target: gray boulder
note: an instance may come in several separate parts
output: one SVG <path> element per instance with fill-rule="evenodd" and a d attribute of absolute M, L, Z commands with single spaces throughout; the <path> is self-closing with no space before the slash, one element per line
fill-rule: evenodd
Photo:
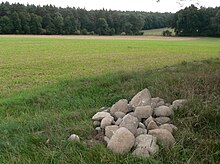
<path fill-rule="evenodd" d="M 161 125 L 158 127 L 161 129 L 165 129 L 172 133 L 175 131 L 179 130 L 178 129 L 175 125 L 171 124 L 166 124 L 168 123 Z"/>
<path fill-rule="evenodd" d="M 99 121 L 108 116 L 111 116 L 110 113 L 106 112 L 97 112 L 92 118 L 93 121 Z"/>
<path fill-rule="evenodd" d="M 73 134 L 67 139 L 70 141 L 75 142 L 79 142 L 80 140 L 79 136 L 75 134 Z"/>
<path fill-rule="evenodd" d="M 114 113 L 114 116 L 117 120 L 119 118 L 123 118 L 126 114 L 123 112 L 119 111 Z"/>
<path fill-rule="evenodd" d="M 138 119 L 147 118 L 151 116 L 153 112 L 153 108 L 152 110 L 151 106 L 138 106 L 140 107 L 136 107 L 134 113 L 135 115 Z"/>
<path fill-rule="evenodd" d="M 168 117 L 158 117 L 154 119 L 157 124 L 160 125 L 167 123 L 168 123 L 172 120 Z"/>
<path fill-rule="evenodd" d="M 157 129 L 158 127 L 156 123 L 155 123 L 153 119 L 152 121 L 150 121 L 147 127 L 147 130 Z"/>
<path fill-rule="evenodd" d="M 115 131 L 119 129 L 119 126 L 115 125 L 110 125 L 112 126 L 106 126 L 105 129 L 105 135 L 109 138 L 111 138 L 115 132 Z"/>
<path fill-rule="evenodd" d="M 135 95 L 132 99 L 129 104 L 133 107 L 135 107 L 135 108 L 139 106 L 144 106 L 151 105 L 151 95 L 148 89 L 145 89 L 141 91 Z"/>
<path fill-rule="evenodd" d="M 93 124 L 96 128 L 97 127 L 101 125 L 101 122 L 99 121 L 94 121 Z"/>
<path fill-rule="evenodd" d="M 167 146 L 171 146 L 174 145 L 175 141 L 174 137 L 173 136 L 168 130 L 164 129 L 152 129 L 154 130 L 150 130 L 148 134 L 157 137 L 157 138 L 162 144 L 163 145 L 169 147 Z"/>
<path fill-rule="evenodd" d="M 147 129 L 139 128 L 137 130 L 136 136 L 138 136 L 142 134 L 147 134 L 148 130 L 147 132 Z"/>
<path fill-rule="evenodd" d="M 115 121 L 115 125 L 119 126 L 121 124 L 122 120 L 122 118 L 118 118 L 116 122 Z"/>
<path fill-rule="evenodd" d="M 129 113 L 128 102 L 126 99 L 122 99 L 120 100 L 113 105 L 110 110 L 110 112 L 113 116 L 115 112 L 120 112 L 118 111 L 125 113 L 125 115 L 128 111 Z"/>
<path fill-rule="evenodd" d="M 139 122 L 137 118 L 129 114 L 125 115 L 127 116 L 124 116 L 120 125 L 120 127 L 124 127 L 128 129 L 129 131 L 135 135 L 136 135 L 137 129 Z"/>
<path fill-rule="evenodd" d="M 154 120 L 152 116 L 149 117 L 149 118 L 144 121 L 145 126 L 147 127 L 150 122 Z"/>
<path fill-rule="evenodd" d="M 173 115 L 173 110 L 170 108 L 166 106 L 160 106 L 157 108 L 155 108 L 154 113 L 157 117 L 168 117 L 172 115 Z"/>
<path fill-rule="evenodd" d="M 115 153 L 123 154 L 124 153 L 128 153 L 134 145 L 135 139 L 134 135 L 127 129 L 123 127 L 122 127 L 118 129 L 111 138 L 108 143 L 107 148 L 111 150 Z"/>
<path fill-rule="evenodd" d="M 103 128 L 103 129 L 107 126 L 111 125 L 114 119 L 112 116 L 108 116 L 104 118 L 103 118 L 101 122 L 101 128 Z"/>
<path fill-rule="evenodd" d="M 132 153 L 133 156 L 141 158 L 146 158 L 150 156 L 150 155 L 147 148 L 145 147 L 137 147 Z"/>

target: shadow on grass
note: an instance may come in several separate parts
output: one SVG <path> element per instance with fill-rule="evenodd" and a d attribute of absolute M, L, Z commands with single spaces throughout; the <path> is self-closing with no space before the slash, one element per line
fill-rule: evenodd
<path fill-rule="evenodd" d="M 28 93 L 23 92 L 21 96 L 2 101 L 0 105 L 0 116 L 1 120 L 0 129 L 0 160 L 7 161 L 31 161 L 45 163 L 49 161 L 61 163 L 66 163 L 70 162 L 79 163 L 129 163 L 140 162 L 179 163 L 192 162 L 211 163 L 219 160 L 220 151 L 220 109 L 219 105 L 220 99 L 220 59 L 214 59 L 198 62 L 183 62 L 179 65 L 155 70 L 134 72 L 119 72 L 115 74 L 109 74 L 94 78 L 85 78 L 77 80 L 65 80 L 57 84 L 43 88 L 37 91 L 32 91 Z M 91 135 L 94 130 L 92 126 L 91 117 L 101 106 L 110 106 L 120 99 L 125 98 L 129 100 L 139 91 L 147 87 L 151 92 L 153 97 L 157 96 L 165 99 L 165 101 L 170 103 L 174 100 L 180 98 L 186 98 L 190 100 L 187 106 L 174 115 L 173 122 L 180 129 L 175 135 L 177 142 L 176 146 L 170 149 L 161 149 L 160 154 L 151 159 L 138 159 L 134 158 L 130 155 L 121 156 L 112 154 L 102 145 L 92 145 L 91 147 L 84 143 Z M 67 137 L 72 133 L 76 133 L 80 135 L 82 143 L 73 144 L 66 141 Z"/>

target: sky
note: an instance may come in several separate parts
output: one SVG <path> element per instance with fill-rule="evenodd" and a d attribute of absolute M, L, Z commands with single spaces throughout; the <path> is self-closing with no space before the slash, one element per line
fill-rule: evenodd
<path fill-rule="evenodd" d="M 175 12 L 193 3 L 193 4 L 197 5 L 199 1 L 199 5 L 197 7 L 201 6 L 206 7 L 213 7 L 220 6 L 220 0 L 185 0 L 188 1 L 180 4 L 178 3 L 182 0 L 161 0 L 157 4 L 156 0 L 7 0 L 8 2 L 13 3 L 18 2 L 22 4 L 27 4 L 44 5 L 50 4 L 54 5 L 58 7 L 76 7 L 84 8 L 88 10 L 95 9 L 104 9 L 102 8 L 114 10 L 131 11 L 144 11 L 151 12 L 149 11 L 156 12 Z"/>

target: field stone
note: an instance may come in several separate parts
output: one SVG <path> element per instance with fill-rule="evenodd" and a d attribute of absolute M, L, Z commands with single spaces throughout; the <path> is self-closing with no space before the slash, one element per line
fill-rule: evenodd
<path fill-rule="evenodd" d="M 78 135 L 74 134 L 72 134 L 68 139 L 69 141 L 78 142 L 80 141 L 80 139 Z"/>
<path fill-rule="evenodd" d="M 142 134 L 147 134 L 148 130 L 147 132 L 147 129 L 142 128 L 138 128 L 137 131 L 136 136 L 138 136 Z"/>
<path fill-rule="evenodd" d="M 101 125 L 101 122 L 99 121 L 94 121 L 93 124 L 96 128 L 97 127 Z"/>
<path fill-rule="evenodd" d="M 157 107 L 157 104 L 160 100 L 160 98 L 158 97 L 154 98 L 152 98 L 151 101 L 151 106 L 153 109 Z"/>
<path fill-rule="evenodd" d="M 150 156 L 150 155 L 146 147 L 137 147 L 132 153 L 133 156 L 141 158 L 146 158 Z"/>
<path fill-rule="evenodd" d="M 157 138 L 162 144 L 163 145 L 167 147 L 174 145 L 175 141 L 175 140 L 173 136 L 168 130 L 164 129 L 152 129 L 154 130 L 149 130 L 148 134 L 157 137 Z"/>
<path fill-rule="evenodd" d="M 154 120 L 152 116 L 151 116 L 145 120 L 144 123 L 146 127 L 147 127 L 150 122 Z"/>
<path fill-rule="evenodd" d="M 122 118 L 118 118 L 116 122 L 115 121 L 115 125 L 119 126 L 121 124 L 122 120 Z"/>
<path fill-rule="evenodd" d="M 108 116 L 104 118 L 103 118 L 101 122 L 101 128 L 103 128 L 103 129 L 107 126 L 111 125 L 114 119 L 112 116 Z"/>
<path fill-rule="evenodd" d="M 163 105 L 164 106 L 160 106 L 156 108 L 155 107 L 154 114 L 158 117 L 168 117 L 172 115 L 173 115 L 173 110 L 172 109 L 168 107 Z"/>
<path fill-rule="evenodd" d="M 113 116 L 115 112 L 120 112 L 118 111 L 125 113 L 125 115 L 128 111 L 129 113 L 128 102 L 126 99 L 122 99 L 120 100 L 113 105 L 112 106 L 110 110 L 110 112 Z"/>
<path fill-rule="evenodd" d="M 107 136 L 103 136 L 105 137 L 103 138 L 106 143 L 108 144 L 110 140 Z"/>
<path fill-rule="evenodd" d="M 188 102 L 187 101 L 186 99 L 179 99 L 174 101 L 173 100 L 172 107 L 174 110 L 175 110 L 181 107 Z"/>
<path fill-rule="evenodd" d="M 174 132 L 172 131 L 177 131 L 178 129 L 175 125 L 171 124 L 166 124 L 168 123 L 161 125 L 158 127 L 161 129 L 165 129 L 172 133 Z"/>
<path fill-rule="evenodd" d="M 136 94 L 131 100 L 129 104 L 133 107 L 135 107 L 135 108 L 139 106 L 142 106 L 151 105 L 151 96 L 150 92 L 146 87 L 145 89 Z"/>
<path fill-rule="evenodd" d="M 172 120 L 168 117 L 158 117 L 154 119 L 157 124 L 160 125 L 167 123 L 168 123 Z"/>
<path fill-rule="evenodd" d="M 123 127 L 120 127 L 114 134 L 111 138 L 108 143 L 107 148 L 111 150 L 115 153 L 124 154 L 124 153 L 128 153 L 134 145 L 135 139 L 134 135 L 127 129 Z"/>
<path fill-rule="evenodd" d="M 146 126 L 141 122 L 139 122 L 138 127 L 141 128 L 146 129 Z"/>
<path fill-rule="evenodd" d="M 115 131 L 119 129 L 119 126 L 115 125 L 110 125 L 112 126 L 106 126 L 105 129 L 105 135 L 109 138 L 111 138 L 115 132 Z"/>
<path fill-rule="evenodd" d="M 123 118 L 126 114 L 124 112 L 118 111 L 119 112 L 115 112 L 114 115 L 116 119 L 121 118 Z"/>
<path fill-rule="evenodd" d="M 153 108 L 152 110 L 151 106 L 138 106 L 140 107 L 136 107 L 134 113 L 135 115 L 138 119 L 147 118 L 151 116 L 153 112 Z"/>
<path fill-rule="evenodd" d="M 96 127 L 95 129 L 97 133 L 102 133 L 102 131 L 101 127 Z"/>
<path fill-rule="evenodd" d="M 165 105 L 165 104 L 164 100 L 160 100 L 157 104 L 157 107 L 164 105 Z"/>
<path fill-rule="evenodd" d="M 139 135 L 138 137 L 136 137 L 135 141 L 135 145 L 137 148 L 140 147 L 145 147 L 151 155 L 155 155 L 159 150 L 159 146 L 155 143 L 157 143 L 157 138 L 151 135 L 147 134 L 143 134 Z"/>
<path fill-rule="evenodd" d="M 99 121 L 108 116 L 111 116 L 110 113 L 106 112 L 97 112 L 92 118 L 93 121 Z"/>
<path fill-rule="evenodd" d="M 124 127 L 128 129 L 129 131 L 135 135 L 136 135 L 137 129 L 139 122 L 137 118 L 129 114 L 125 115 L 127 116 L 124 116 L 120 125 L 120 127 Z"/>
<path fill-rule="evenodd" d="M 149 122 L 147 128 L 147 130 L 157 129 L 158 127 L 154 120 L 153 120 Z"/>

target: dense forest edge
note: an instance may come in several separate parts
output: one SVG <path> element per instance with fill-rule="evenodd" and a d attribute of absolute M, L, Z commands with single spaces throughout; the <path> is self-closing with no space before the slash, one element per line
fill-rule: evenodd
<path fill-rule="evenodd" d="M 172 13 L 160 13 L 133 11 L 118 11 L 101 9 L 103 10 L 92 10 L 88 11 L 82 8 L 66 7 L 67 8 L 56 7 L 52 5 L 39 6 L 31 5 L 25 5 L 18 3 L 1 2 L 0 7 L 0 34 L 30 34 L 63 35 L 144 35 L 142 30 L 157 29 L 157 28 L 172 27 L 175 31 L 176 35 L 181 36 L 220 36 L 220 7 L 212 8 L 198 8 L 192 5 L 174 14 Z"/>

